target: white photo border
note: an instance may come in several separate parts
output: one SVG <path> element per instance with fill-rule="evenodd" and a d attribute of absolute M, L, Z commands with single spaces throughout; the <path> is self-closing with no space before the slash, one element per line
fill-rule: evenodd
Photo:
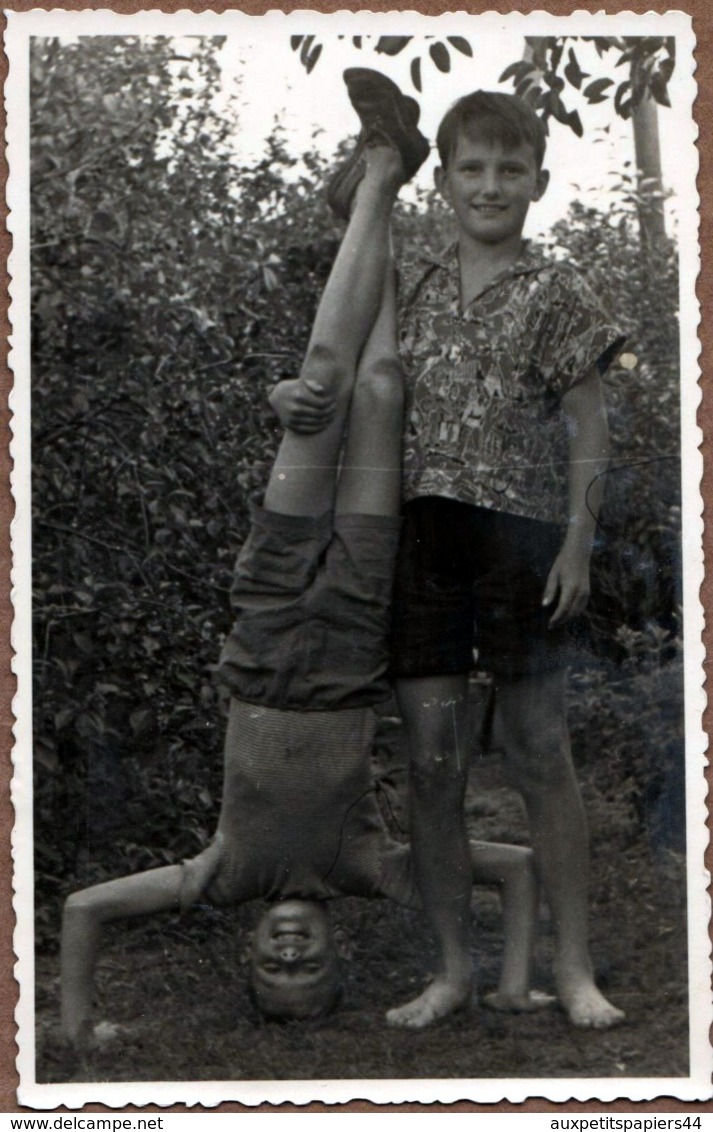
<path fill-rule="evenodd" d="M 703 865 L 708 839 L 704 765 L 703 614 L 699 594 L 704 574 L 702 544 L 702 433 L 695 420 L 699 402 L 699 308 L 694 292 L 699 269 L 696 127 L 692 114 L 696 93 L 692 20 L 683 12 L 608 15 L 581 11 L 565 17 L 541 12 L 425 15 L 417 12 L 270 12 L 256 17 L 235 11 L 212 13 L 144 11 L 131 16 L 108 11 L 8 11 L 6 50 L 10 65 L 6 91 L 9 176 L 7 192 L 13 248 L 10 258 L 12 409 L 12 490 L 17 514 L 12 524 L 13 669 L 19 686 L 13 707 L 15 713 L 12 798 L 16 816 L 13 837 L 16 976 L 21 988 L 17 1013 L 21 1104 L 42 1109 L 98 1102 L 111 1106 L 180 1104 L 214 1106 L 226 1100 L 251 1105 L 286 1102 L 339 1104 L 358 1098 L 378 1103 L 475 1101 L 489 1104 L 544 1096 L 551 1101 L 627 1099 L 640 1102 L 667 1095 L 683 1100 L 710 1099 L 712 1058 L 708 1038 L 711 1021 L 708 875 Z M 675 80 L 681 110 L 672 143 L 689 171 L 687 196 L 679 201 L 681 293 L 683 549 L 689 965 L 690 1070 L 687 1078 L 444 1079 L 175 1082 L 38 1084 L 35 1077 L 31 731 L 31 611 L 29 573 L 31 558 L 30 506 L 29 115 L 28 45 L 32 35 L 220 34 L 245 31 L 249 36 L 300 33 L 330 34 L 363 32 L 365 25 L 381 34 L 410 32 L 464 35 L 464 25 L 496 25 L 504 34 L 641 35 L 676 35 L 678 52 Z"/>

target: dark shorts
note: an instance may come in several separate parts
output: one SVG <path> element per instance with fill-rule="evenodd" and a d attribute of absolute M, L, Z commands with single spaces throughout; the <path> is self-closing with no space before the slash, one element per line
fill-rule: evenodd
<path fill-rule="evenodd" d="M 461 674 L 476 666 L 505 679 L 556 671 L 568 665 L 571 641 L 569 627 L 547 628 L 552 608 L 544 609 L 541 604 L 546 580 L 563 540 L 561 526 L 486 509 L 439 497 L 425 497 L 406 504 L 395 580 L 392 643 L 392 674 L 395 678 Z"/>
<path fill-rule="evenodd" d="M 303 711 L 320 711 L 368 706 L 389 699 L 388 656 L 392 586 L 400 519 L 382 516 L 326 514 L 318 518 L 287 516 L 251 505 L 252 528 L 237 562 L 232 598 L 236 619 L 221 656 L 220 677 L 236 698 L 266 706 Z"/>

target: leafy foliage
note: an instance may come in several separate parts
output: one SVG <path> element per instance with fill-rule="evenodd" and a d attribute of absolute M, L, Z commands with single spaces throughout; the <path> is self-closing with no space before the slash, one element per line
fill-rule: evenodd
<path fill-rule="evenodd" d="M 474 55 L 471 45 L 463 36 L 450 36 L 441 41 L 429 35 L 423 38 L 429 42 L 428 57 L 440 73 L 448 73 L 451 68 L 450 48 L 470 58 Z M 374 53 L 393 57 L 401 53 L 413 40 L 414 36 L 386 36 L 376 37 L 357 35 L 351 37 L 352 46 L 361 51 L 366 46 L 372 46 Z M 290 42 L 292 49 L 299 53 L 300 61 L 309 75 L 313 71 L 323 49 L 323 44 L 317 41 L 314 35 L 308 36 L 292 36 Z M 416 90 L 422 92 L 422 56 L 418 54 L 412 57 L 410 64 L 411 79 Z"/>
<path fill-rule="evenodd" d="M 581 92 L 587 104 L 594 105 L 612 97 L 615 112 L 625 120 L 648 92 L 660 105 L 669 106 L 668 85 L 675 66 L 675 37 L 588 37 L 553 36 L 549 37 L 526 37 L 527 57 L 510 63 L 499 77 L 501 82 L 512 81 L 517 95 L 526 99 L 539 113 L 546 125 L 551 118 L 570 128 L 580 138 L 584 132 L 579 110 L 567 108 L 563 96 L 566 87 Z M 600 58 L 611 52 L 617 53 L 615 68 L 630 64 L 621 81 L 605 76 L 583 86 L 584 80 L 592 77 L 581 68 L 575 49 L 579 43 L 592 43 Z M 473 58 L 473 48 L 468 40 L 460 36 L 450 36 L 440 40 L 426 35 L 423 40 L 428 43 L 427 57 L 442 74 L 451 70 L 451 49 L 469 58 Z M 358 51 L 370 46 L 374 53 L 393 57 L 400 54 L 415 42 L 415 36 L 380 36 L 352 36 L 352 44 Z M 291 37 L 291 45 L 308 74 L 313 70 L 323 50 L 323 45 L 313 35 Z M 411 82 L 419 94 L 423 89 L 423 53 L 413 54 L 410 63 Z"/>
<path fill-rule="evenodd" d="M 174 858 L 193 853 L 211 833 L 219 801 L 222 723 L 213 670 L 230 618 L 228 594 L 234 557 L 246 531 L 246 498 L 262 485 L 277 442 L 265 395 L 272 381 L 296 373 L 338 236 L 315 188 L 329 172 L 315 152 L 294 159 L 275 132 L 262 160 L 237 168 L 229 140 L 240 118 L 215 107 L 219 81 L 215 38 L 198 41 L 187 60 L 167 38 L 93 38 L 74 41 L 34 40 L 32 60 L 33 252 L 34 612 L 37 874 L 52 896 L 71 878 L 74 885 L 165 861 L 164 845 Z M 609 375 L 616 452 L 597 567 L 600 588 L 590 646 L 616 660 L 631 653 L 631 634 L 663 633 L 662 665 L 673 647 L 679 552 L 677 445 L 678 379 L 675 254 L 668 246 L 654 263 L 642 263 L 635 222 L 636 193 L 629 177 L 611 190 L 616 205 L 607 216 L 578 204 L 553 234 L 552 251 L 580 265 L 624 324 L 637 365 Z M 450 219 L 442 203 L 433 194 L 399 210 L 398 243 L 434 250 L 450 238 Z M 612 745 L 623 711 L 610 711 Z M 51 903 L 43 903 L 41 927 L 48 930 Z"/>
<path fill-rule="evenodd" d="M 628 338 L 622 361 L 607 373 L 606 388 L 613 457 L 607 477 L 605 502 L 593 564 L 593 601 L 588 615 L 594 647 L 621 661 L 629 654 L 616 636 L 622 626 L 642 631 L 658 625 L 675 636 L 678 627 L 676 610 L 681 601 L 680 520 L 680 364 L 678 322 L 678 276 L 676 247 L 671 240 L 642 252 L 636 217 L 643 194 L 634 187 L 633 177 L 625 172 L 611 187 L 612 208 L 606 216 L 575 201 L 566 220 L 555 225 L 551 235 L 552 253 L 564 256 L 582 271 Z"/>
<path fill-rule="evenodd" d="M 567 87 L 582 94 L 586 104 L 595 105 L 613 97 L 614 111 L 626 120 L 647 93 L 662 105 L 669 106 L 667 87 L 675 66 L 675 39 L 671 37 L 552 37 L 528 37 L 529 57 L 509 65 L 500 76 L 501 83 L 512 79 L 515 93 L 530 103 L 540 114 L 545 124 L 552 118 L 572 129 L 577 136 L 583 137 L 582 121 L 577 109 L 567 109 L 563 95 Z M 592 43 L 600 58 L 613 51 L 617 56 L 614 68 L 629 65 L 618 82 L 614 78 L 604 77 L 585 83 L 592 76 L 582 69 L 575 50 L 581 43 Z"/>

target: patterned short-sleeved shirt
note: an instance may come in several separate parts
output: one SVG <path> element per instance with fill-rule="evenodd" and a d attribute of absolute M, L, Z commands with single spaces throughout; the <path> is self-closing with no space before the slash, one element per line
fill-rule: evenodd
<path fill-rule="evenodd" d="M 603 373 L 624 340 L 578 272 L 566 264 L 550 262 L 525 241 L 519 260 L 499 275 L 462 312 L 460 308 L 460 272 L 455 244 L 439 259 L 424 259 L 403 265 L 399 274 L 401 355 L 406 373 L 407 405 L 404 459 L 404 499 L 436 495 L 532 518 L 566 521 L 568 446 L 561 396 L 597 365 Z"/>

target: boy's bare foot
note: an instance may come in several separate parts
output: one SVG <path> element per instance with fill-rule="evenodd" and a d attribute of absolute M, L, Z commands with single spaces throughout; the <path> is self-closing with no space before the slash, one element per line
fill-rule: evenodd
<path fill-rule="evenodd" d="M 401 1007 L 394 1008 L 387 1012 L 386 1019 L 388 1025 L 408 1029 L 421 1029 L 455 1012 L 469 1004 L 471 997 L 471 983 L 470 979 L 453 983 L 438 975 L 417 998 Z"/>
<path fill-rule="evenodd" d="M 557 985 L 559 1002 L 573 1025 L 579 1028 L 606 1029 L 622 1022 L 625 1018 L 624 1012 L 614 1006 L 602 994 L 591 979 L 566 979 L 557 975 Z"/>
<path fill-rule="evenodd" d="M 377 138 L 374 143 L 369 145 L 365 148 L 363 157 L 365 165 L 365 180 L 372 181 L 389 190 L 396 193 L 404 182 L 403 162 L 397 150 L 387 143 Z"/>
<path fill-rule="evenodd" d="M 527 1012 L 533 1012 L 553 1005 L 557 1001 L 556 997 L 536 990 L 531 990 L 523 994 L 509 994 L 497 991 L 484 996 L 484 1003 L 488 1008 L 499 1011 L 516 1013 Z"/>
<path fill-rule="evenodd" d="M 362 131 L 354 150 L 338 169 L 327 186 L 327 202 L 333 213 L 340 219 L 348 221 L 358 189 L 367 176 L 373 182 L 379 181 L 379 191 L 385 191 L 394 198 L 405 179 L 402 159 L 397 150 L 379 133 L 368 134 Z"/>

